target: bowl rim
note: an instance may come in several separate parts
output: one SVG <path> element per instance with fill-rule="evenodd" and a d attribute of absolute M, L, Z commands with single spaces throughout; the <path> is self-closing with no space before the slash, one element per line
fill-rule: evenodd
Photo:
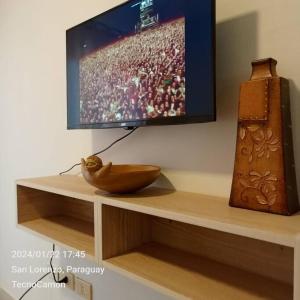
<path fill-rule="evenodd" d="M 161 168 L 158 166 L 150 165 L 132 164 L 118 164 L 116 165 L 112 165 L 112 169 L 114 167 L 122 167 L 126 166 L 137 167 L 149 167 L 153 169 L 151 169 L 146 170 L 146 169 L 135 170 L 124 172 L 113 172 L 113 170 L 111 170 L 113 174 L 119 174 L 140 173 L 145 172 L 143 173 L 157 171 L 161 171 Z"/>

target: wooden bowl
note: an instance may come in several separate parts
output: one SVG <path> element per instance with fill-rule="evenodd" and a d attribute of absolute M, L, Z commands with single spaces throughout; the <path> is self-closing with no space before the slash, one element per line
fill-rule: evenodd
<path fill-rule="evenodd" d="M 106 191 L 110 193 L 119 194 L 132 193 L 142 189 L 154 182 L 160 175 L 160 167 L 148 165 L 112 165 L 111 163 L 105 166 L 103 166 L 97 171 L 92 171 L 87 168 L 84 160 L 82 160 L 82 173 L 87 182 L 99 189 Z"/>

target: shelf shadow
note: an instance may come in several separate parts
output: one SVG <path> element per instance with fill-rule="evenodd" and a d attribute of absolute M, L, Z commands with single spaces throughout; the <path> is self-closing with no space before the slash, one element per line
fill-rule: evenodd
<path fill-rule="evenodd" d="M 97 195 L 110 198 L 123 199 L 145 198 L 154 197 L 158 197 L 172 194 L 176 191 L 173 189 L 161 188 L 153 186 L 149 186 L 151 187 L 146 188 L 135 193 L 125 194 L 114 194 L 99 190 L 96 190 L 95 193 Z"/>

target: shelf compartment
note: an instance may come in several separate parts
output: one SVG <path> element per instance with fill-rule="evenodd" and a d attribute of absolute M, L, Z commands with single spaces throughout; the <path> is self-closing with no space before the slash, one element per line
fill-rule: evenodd
<path fill-rule="evenodd" d="M 75 250 L 84 250 L 89 258 L 95 259 L 95 240 L 94 203 L 40 190 L 19 185 L 17 185 L 18 211 L 18 224 L 24 228 L 36 233 L 50 240 L 68 248 Z"/>
<path fill-rule="evenodd" d="M 252 299 L 261 299 L 284 300 L 293 299 L 293 286 L 235 268 L 198 256 L 194 255 L 156 243 L 149 243 L 128 253 L 105 260 L 105 265 L 110 267 L 118 271 L 131 277 L 133 274 L 149 282 L 149 286 L 156 284 L 159 288 L 166 289 L 165 293 L 169 294 L 168 290 L 178 294 L 178 298 L 199 299 L 205 300 L 210 299 L 226 300 L 237 299 L 249 300 Z"/>
<path fill-rule="evenodd" d="M 180 191 L 167 190 L 154 187 L 150 187 L 135 194 L 127 195 L 107 195 L 98 193 L 100 199 L 103 204 L 112 205 L 116 207 L 122 208 L 153 215 L 191 224 L 221 231 L 279 244 L 291 247 L 295 247 L 297 236 L 300 235 L 300 213 L 288 217 L 243 209 L 230 207 L 229 204 L 229 199 L 212 196 Z"/>
<path fill-rule="evenodd" d="M 285 300 L 293 298 L 293 248 L 288 247 L 217 231 L 119 208 L 107 205 L 102 205 L 102 237 L 103 241 L 102 254 L 104 265 L 176 298 L 201 299 L 272 299 Z"/>

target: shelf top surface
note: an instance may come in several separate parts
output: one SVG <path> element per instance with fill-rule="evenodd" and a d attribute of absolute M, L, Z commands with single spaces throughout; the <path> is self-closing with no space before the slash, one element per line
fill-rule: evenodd
<path fill-rule="evenodd" d="M 82 177 L 69 175 L 65 176 L 57 176 L 20 180 L 16 181 L 18 185 L 25 186 L 83 200 L 95 202 L 152 215 L 221 231 L 288 246 L 295 247 L 296 239 L 300 233 L 300 213 L 288 217 L 276 215 L 236 208 L 229 207 L 228 203 L 228 199 L 194 193 L 175 191 L 151 187 L 136 194 L 124 195 L 109 195 L 104 193 L 89 185 Z"/>
<path fill-rule="evenodd" d="M 16 181 L 17 185 L 25 186 L 31 188 L 62 195 L 77 198 L 82 200 L 94 202 L 95 200 L 95 191 L 96 189 L 84 181 L 84 179 L 80 176 L 76 176 L 67 175 L 63 176 L 55 176 L 43 177 L 27 179 L 21 179 Z"/>

